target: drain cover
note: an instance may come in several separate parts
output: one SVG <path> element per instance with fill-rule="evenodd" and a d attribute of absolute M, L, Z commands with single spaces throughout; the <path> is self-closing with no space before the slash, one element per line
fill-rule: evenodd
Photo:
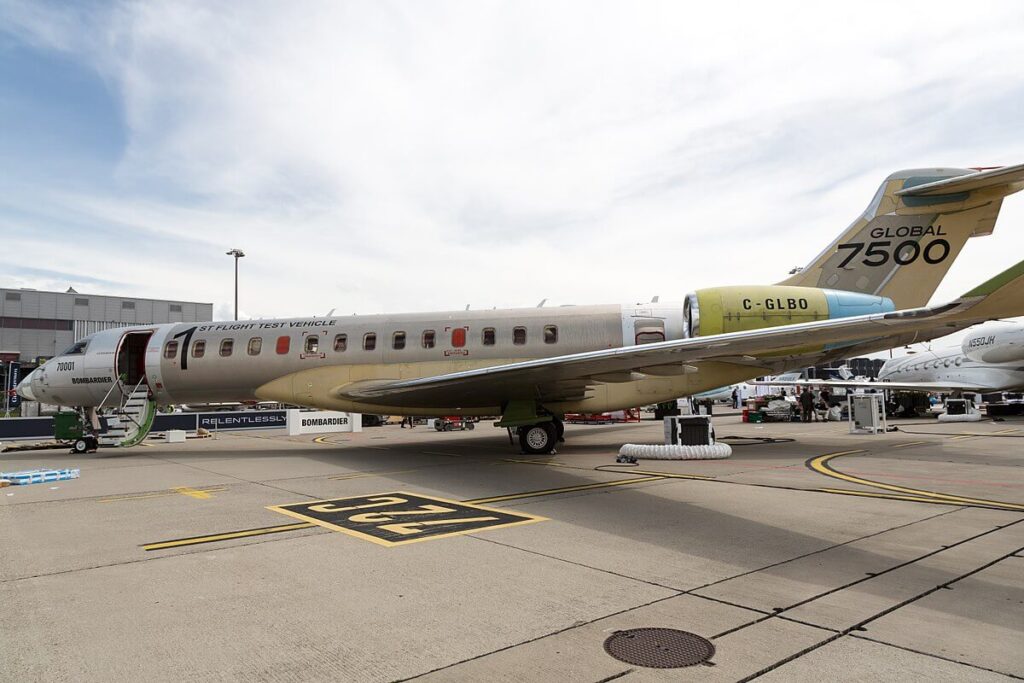
<path fill-rule="evenodd" d="M 698 665 L 712 658 L 715 652 L 715 646 L 708 640 L 695 634 L 680 630 L 665 628 L 640 628 L 615 632 L 604 641 L 604 648 L 607 653 L 618 660 L 634 665 L 653 668 L 677 668 Z"/>

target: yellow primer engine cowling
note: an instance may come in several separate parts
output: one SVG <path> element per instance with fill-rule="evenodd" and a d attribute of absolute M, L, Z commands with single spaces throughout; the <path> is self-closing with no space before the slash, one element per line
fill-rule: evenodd
<path fill-rule="evenodd" d="M 744 331 L 814 321 L 893 311 L 896 307 L 889 298 L 852 292 L 795 286 L 731 286 L 700 290 L 687 296 L 685 304 L 685 318 L 688 335 L 692 337 Z"/>

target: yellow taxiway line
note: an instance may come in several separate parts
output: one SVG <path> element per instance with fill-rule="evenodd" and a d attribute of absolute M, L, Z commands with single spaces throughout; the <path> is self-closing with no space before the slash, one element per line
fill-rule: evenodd
<path fill-rule="evenodd" d="M 949 505 L 962 507 L 966 504 L 946 500 L 919 496 L 891 494 L 872 491 L 867 491 L 844 489 L 823 488 L 821 489 L 811 489 L 811 491 L 819 491 L 834 494 L 855 496 L 882 499 L 897 500 L 945 505 Z"/>
<path fill-rule="evenodd" d="M 587 490 L 642 483 L 664 479 L 665 477 L 659 475 L 606 482 L 599 482 L 558 488 L 538 490 L 526 492 L 467 500 L 462 502 L 472 504 L 484 504 L 524 498 Z"/>
<path fill-rule="evenodd" d="M 227 486 L 216 486 L 199 489 L 195 489 L 188 487 L 178 487 L 164 491 L 160 491 L 142 494 L 111 497 L 99 499 L 98 502 L 105 503 L 145 499 L 175 495 L 180 494 L 199 499 L 206 499 L 211 498 L 213 493 L 220 492 L 227 490 Z"/>
<path fill-rule="evenodd" d="M 314 523 L 307 522 L 258 528 L 203 536 L 192 537 L 142 545 L 144 550 L 148 551 L 185 546 L 252 536 L 262 535 L 315 527 Z"/>
<path fill-rule="evenodd" d="M 812 470 L 829 477 L 861 485 L 895 492 L 923 498 L 929 501 L 937 501 L 965 505 L 977 505 L 1002 509 L 1024 511 L 1024 505 L 992 500 L 967 497 L 911 488 L 870 480 L 836 471 L 829 464 L 831 460 L 843 456 L 864 453 L 863 449 L 825 454 L 811 459 L 806 463 Z"/>

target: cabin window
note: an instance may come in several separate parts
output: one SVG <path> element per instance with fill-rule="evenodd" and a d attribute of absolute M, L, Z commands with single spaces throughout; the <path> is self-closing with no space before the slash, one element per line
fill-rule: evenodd
<path fill-rule="evenodd" d="M 955 361 L 955 365 L 959 367 L 960 366 L 962 365 L 962 359 L 961 357 L 957 357 Z"/>
<path fill-rule="evenodd" d="M 233 351 L 233 346 L 234 342 L 233 339 L 223 339 L 220 345 L 219 352 L 220 356 L 224 357 L 228 357 L 232 355 Z"/>
<path fill-rule="evenodd" d="M 392 344 L 394 350 L 401 350 L 405 348 L 406 344 L 406 333 L 403 331 L 397 331 L 393 333 L 393 340 Z"/>
<path fill-rule="evenodd" d="M 945 358 L 943 362 L 944 367 L 948 368 L 950 365 L 950 360 L 949 358 Z"/>
<path fill-rule="evenodd" d="M 527 342 L 527 329 L 524 327 L 515 327 L 513 330 L 513 343 L 516 345 L 525 345 Z"/>
<path fill-rule="evenodd" d="M 553 325 L 549 325 L 544 327 L 544 343 L 548 344 L 552 344 L 557 343 L 558 339 L 558 330 L 557 326 Z"/>
<path fill-rule="evenodd" d="M 197 340 L 193 343 L 192 350 L 192 358 L 202 358 L 205 354 L 206 340 Z"/>
<path fill-rule="evenodd" d="M 365 333 L 363 343 L 363 347 L 365 351 L 371 351 L 375 350 L 376 344 L 377 336 L 375 332 Z"/>
<path fill-rule="evenodd" d="M 496 337 L 496 333 L 495 328 L 489 327 L 483 329 L 482 334 L 482 341 L 483 345 L 490 346 L 495 344 Z"/>
<path fill-rule="evenodd" d="M 314 354 L 318 353 L 319 347 L 319 337 L 316 335 L 310 335 L 306 337 L 304 346 L 306 354 Z"/>
<path fill-rule="evenodd" d="M 281 336 L 277 338 L 276 345 L 276 353 L 282 355 L 288 353 L 290 348 L 290 336 Z"/>
<path fill-rule="evenodd" d="M 422 335 L 422 347 L 428 349 L 434 348 L 436 343 L 436 334 L 434 330 L 425 330 Z"/>
<path fill-rule="evenodd" d="M 333 347 L 335 352 L 342 352 L 346 351 L 347 347 L 347 334 L 339 334 L 335 336 L 334 341 Z"/>
<path fill-rule="evenodd" d="M 460 327 L 452 330 L 451 335 L 451 345 L 456 348 L 464 347 L 466 342 L 466 329 Z"/>
<path fill-rule="evenodd" d="M 249 340 L 248 345 L 248 355 L 253 356 L 260 355 L 262 348 L 262 337 L 254 337 Z"/>
<path fill-rule="evenodd" d="M 172 359 L 176 358 L 178 350 L 179 345 L 177 341 L 170 341 L 165 345 L 164 354 L 164 359 Z"/>

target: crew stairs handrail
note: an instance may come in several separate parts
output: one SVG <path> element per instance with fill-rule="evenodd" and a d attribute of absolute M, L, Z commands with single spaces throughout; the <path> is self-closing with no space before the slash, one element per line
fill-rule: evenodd
<path fill-rule="evenodd" d="M 102 408 L 114 390 L 122 385 L 122 377 L 123 376 L 119 375 L 98 405 L 99 408 Z M 120 408 L 120 400 L 118 404 Z"/>
<path fill-rule="evenodd" d="M 126 412 L 127 404 L 145 381 L 145 376 L 143 376 L 133 390 L 129 393 L 123 395 L 123 403 L 120 404 L 118 412 L 120 417 L 126 417 L 132 421 L 137 427 L 141 427 L 141 424 L 131 415 Z"/>

